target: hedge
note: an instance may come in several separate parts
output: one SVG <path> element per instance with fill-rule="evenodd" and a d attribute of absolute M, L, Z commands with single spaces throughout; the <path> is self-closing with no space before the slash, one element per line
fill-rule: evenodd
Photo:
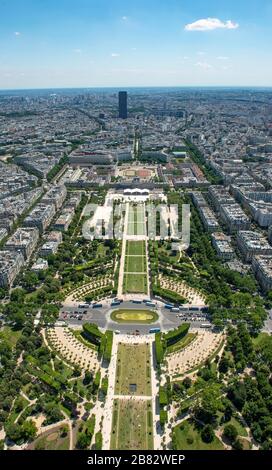
<path fill-rule="evenodd" d="M 97 391 L 99 387 L 101 378 L 101 373 L 102 372 L 98 371 L 95 376 L 93 384 L 94 391 Z"/>
<path fill-rule="evenodd" d="M 165 289 L 155 286 L 152 287 L 153 293 L 154 295 L 163 298 L 168 301 L 170 301 L 174 303 L 177 303 L 182 304 L 186 302 L 186 299 L 178 294 L 169 290 Z"/>
<path fill-rule="evenodd" d="M 163 428 L 167 422 L 168 418 L 168 414 L 166 410 L 160 410 L 160 423 Z"/>
<path fill-rule="evenodd" d="M 113 335 L 113 331 L 106 331 L 105 336 L 105 341 L 103 358 L 110 363 L 112 351 Z"/>
<path fill-rule="evenodd" d="M 185 323 L 181 325 L 176 329 L 172 331 L 171 331 L 164 336 L 164 338 L 167 347 L 176 343 L 181 339 L 188 333 L 190 326 L 190 324 L 189 323 Z"/>
<path fill-rule="evenodd" d="M 159 403 L 161 407 L 168 405 L 169 401 L 168 402 L 168 397 L 167 392 L 164 387 L 160 386 L 159 391 Z"/>
<path fill-rule="evenodd" d="M 164 352 L 162 340 L 162 336 L 160 332 L 155 334 L 155 346 L 156 360 L 158 364 L 161 364 L 163 360 L 164 354 Z"/>
<path fill-rule="evenodd" d="M 95 423 L 96 419 L 94 414 L 92 414 L 90 419 L 86 421 L 86 432 L 89 436 L 93 436 L 95 428 Z"/>
<path fill-rule="evenodd" d="M 96 345 L 99 345 L 103 336 L 103 335 L 98 328 L 97 325 L 89 323 L 87 323 L 83 325 L 83 331 L 82 333 L 83 337 L 84 337 L 92 343 Z"/>
<path fill-rule="evenodd" d="M 102 379 L 101 388 L 101 392 L 102 392 L 104 396 L 106 396 L 108 391 L 108 379 L 109 378 L 105 377 Z"/>
<path fill-rule="evenodd" d="M 99 433 L 96 433 L 95 438 L 95 449 L 98 450 L 102 450 L 103 441 L 102 437 L 102 433 L 101 432 L 97 432 Z"/>

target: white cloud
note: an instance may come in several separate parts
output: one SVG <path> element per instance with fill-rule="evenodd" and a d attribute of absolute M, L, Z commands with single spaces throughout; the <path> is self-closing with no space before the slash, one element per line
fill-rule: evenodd
<path fill-rule="evenodd" d="M 21 32 L 17 31 L 15 33 L 14 31 L 14 35 L 18 37 L 19 36 L 21 35 Z"/>
<path fill-rule="evenodd" d="M 218 60 L 224 61 L 229 60 L 229 57 L 225 56 L 219 56 L 215 58 Z"/>
<path fill-rule="evenodd" d="M 111 57 L 117 58 L 115 57 L 120 57 L 120 54 L 118 53 L 113 53 L 112 52 Z"/>
<path fill-rule="evenodd" d="M 78 48 L 74 49 L 73 48 L 73 52 L 77 54 L 82 54 L 82 50 Z"/>
<path fill-rule="evenodd" d="M 207 54 L 203 51 L 199 51 L 198 50 L 197 55 L 202 56 L 206 55 Z"/>
<path fill-rule="evenodd" d="M 218 29 L 237 29 L 239 26 L 239 24 L 234 22 L 230 20 L 228 20 L 225 22 L 217 18 L 207 18 L 205 19 L 200 19 L 192 23 L 188 24 L 185 26 L 185 30 L 190 31 L 208 31 Z"/>
<path fill-rule="evenodd" d="M 183 60 L 189 60 L 189 57 L 187 56 L 183 56 Z"/>
<path fill-rule="evenodd" d="M 208 64 L 210 63 L 204 62 L 199 62 L 195 63 L 195 66 L 199 67 L 203 69 L 206 69 L 207 70 L 212 68 L 212 65 Z"/>
<path fill-rule="evenodd" d="M 122 16 L 122 20 L 125 21 L 129 20 L 128 19 L 128 17 L 126 16 Z"/>

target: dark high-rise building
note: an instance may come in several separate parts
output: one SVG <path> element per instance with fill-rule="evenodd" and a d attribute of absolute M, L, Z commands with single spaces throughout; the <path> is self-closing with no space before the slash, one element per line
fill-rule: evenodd
<path fill-rule="evenodd" d="M 119 94 L 119 118 L 123 119 L 127 119 L 127 92 L 125 91 L 120 91 Z"/>

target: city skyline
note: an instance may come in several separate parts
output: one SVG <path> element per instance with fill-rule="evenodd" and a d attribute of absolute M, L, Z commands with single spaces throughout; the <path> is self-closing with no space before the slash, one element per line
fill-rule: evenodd
<path fill-rule="evenodd" d="M 26 0 L 23 5 L 17 0 L 11 3 L 1 2 L 0 37 L 0 89 L 117 87 L 186 86 L 231 86 L 268 87 L 272 82 L 272 62 L 269 47 L 271 36 L 270 26 L 272 15 L 272 3 L 266 0 L 260 3 L 256 0 L 235 2 L 223 0 L 219 5 L 213 0 L 203 2 L 195 1 L 193 6 L 188 0 L 181 1 L 173 0 L 160 2 L 160 6 L 153 0 L 139 0 L 136 5 L 127 4 L 122 0 L 105 1 L 79 0 L 76 5 L 71 0 L 61 1 L 56 5 L 50 0 L 43 6 L 32 0 Z"/>

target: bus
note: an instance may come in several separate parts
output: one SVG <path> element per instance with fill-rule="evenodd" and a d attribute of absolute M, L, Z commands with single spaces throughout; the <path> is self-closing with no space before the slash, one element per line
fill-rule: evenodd
<path fill-rule="evenodd" d="M 202 328 L 212 328 L 212 325 L 209 323 L 203 323 L 199 326 Z"/>
<path fill-rule="evenodd" d="M 78 308 L 83 309 L 89 308 L 89 304 L 79 304 Z"/>
<path fill-rule="evenodd" d="M 141 304 L 142 302 L 142 300 L 135 299 L 131 301 L 133 302 L 131 303 L 137 304 Z"/>
<path fill-rule="evenodd" d="M 157 333 L 161 332 L 161 329 L 159 328 L 151 328 L 149 331 L 150 334 Z"/>
<path fill-rule="evenodd" d="M 165 303 L 164 308 L 171 310 L 173 307 L 174 309 L 174 305 L 172 304 L 166 304 Z"/>
<path fill-rule="evenodd" d="M 113 302 L 112 300 L 111 306 L 119 306 L 121 303 L 122 302 L 118 300 L 114 300 Z"/>
<path fill-rule="evenodd" d="M 146 306 L 151 307 L 155 307 L 156 306 L 155 303 L 153 303 L 149 301 L 147 303 L 146 301 Z"/>
<path fill-rule="evenodd" d="M 101 308 L 104 306 L 101 304 L 93 304 L 92 308 Z"/>
<path fill-rule="evenodd" d="M 175 308 L 171 308 L 171 312 L 176 313 L 180 312 L 179 311 L 179 308 L 177 307 L 173 307 Z"/>

